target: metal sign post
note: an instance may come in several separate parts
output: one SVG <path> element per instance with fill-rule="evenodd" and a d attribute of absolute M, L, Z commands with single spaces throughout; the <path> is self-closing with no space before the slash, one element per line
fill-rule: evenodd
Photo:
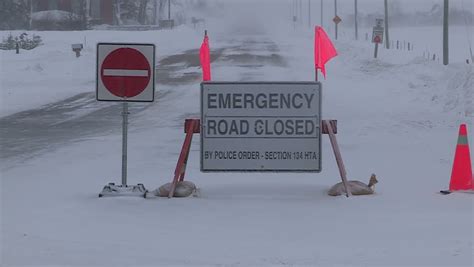
<path fill-rule="evenodd" d="M 374 58 L 377 58 L 378 54 L 378 43 L 375 43 L 374 54 Z"/>
<path fill-rule="evenodd" d="M 123 118 L 122 133 L 122 186 L 127 186 L 127 154 L 128 134 L 128 113 L 129 115 L 128 108 L 128 101 L 127 103 L 125 99 L 122 105 L 123 105 L 123 109 L 122 114 Z"/>
<path fill-rule="evenodd" d="M 335 38 L 337 41 L 338 37 L 338 24 L 343 20 L 338 16 L 337 15 L 333 18 L 333 22 L 335 23 Z"/>
<path fill-rule="evenodd" d="M 374 58 L 377 58 L 378 50 L 378 45 L 382 43 L 383 43 L 383 39 L 384 29 L 382 25 L 383 23 L 383 19 L 376 19 L 376 26 L 373 27 L 372 43 L 376 44 L 375 45 L 374 52 Z"/>
<path fill-rule="evenodd" d="M 112 43 L 99 43 L 97 46 L 97 83 L 96 96 L 98 101 L 113 101 L 122 102 L 122 178 L 121 185 L 117 185 L 110 183 L 104 187 L 98 197 L 107 196 L 120 196 L 124 195 L 133 196 L 145 196 L 146 190 L 143 184 L 129 185 L 127 183 L 128 145 L 128 102 L 150 102 L 154 101 L 154 92 L 155 46 L 152 44 L 134 44 Z"/>

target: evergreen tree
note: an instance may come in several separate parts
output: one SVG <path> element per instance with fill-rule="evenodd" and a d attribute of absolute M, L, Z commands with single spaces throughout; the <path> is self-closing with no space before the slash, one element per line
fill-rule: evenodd
<path fill-rule="evenodd" d="M 29 4 L 30 4 L 28 0 L 0 0 L 0 30 L 26 29 L 29 27 L 30 11 Z"/>

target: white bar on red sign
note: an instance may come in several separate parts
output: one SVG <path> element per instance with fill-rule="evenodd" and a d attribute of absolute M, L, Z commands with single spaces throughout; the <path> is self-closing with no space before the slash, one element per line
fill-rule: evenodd
<path fill-rule="evenodd" d="M 131 77 L 148 77 L 149 75 L 148 70 L 140 70 L 122 69 L 104 69 L 103 71 L 103 75 L 106 76 L 112 76 Z"/>

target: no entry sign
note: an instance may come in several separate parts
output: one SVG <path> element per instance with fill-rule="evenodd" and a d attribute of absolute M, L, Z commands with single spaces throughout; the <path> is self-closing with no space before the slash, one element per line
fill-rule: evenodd
<path fill-rule="evenodd" d="M 376 26 L 374 27 L 373 28 L 372 43 L 375 43 L 379 44 L 383 43 L 383 39 L 384 29 L 385 28 Z"/>
<path fill-rule="evenodd" d="M 299 172 L 319 172 L 321 168 L 321 117 L 321 84 L 317 82 L 294 82 L 240 83 L 206 82 L 201 84 L 201 171 L 276 171 Z"/>
<path fill-rule="evenodd" d="M 118 101 L 141 102 L 150 102 L 154 101 L 154 93 L 155 46 L 152 44 L 136 44 L 114 43 L 98 43 L 97 48 L 97 100 L 102 101 Z"/>

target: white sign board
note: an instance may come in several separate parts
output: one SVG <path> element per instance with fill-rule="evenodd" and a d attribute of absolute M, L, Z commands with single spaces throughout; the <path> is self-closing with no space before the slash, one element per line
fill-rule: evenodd
<path fill-rule="evenodd" d="M 223 82 L 206 82 L 201 84 L 201 171 L 276 171 L 299 172 L 321 172 L 321 84 L 317 82 L 245 82 L 241 83 Z"/>
<path fill-rule="evenodd" d="M 383 27 L 376 27 L 378 26 L 374 27 L 373 28 L 372 43 L 379 43 L 379 44 L 383 43 L 383 39 L 384 29 Z"/>
<path fill-rule="evenodd" d="M 383 19 L 376 19 L 376 27 L 382 27 L 382 25 L 384 21 Z"/>
<path fill-rule="evenodd" d="M 96 72 L 97 78 L 97 87 L 96 85 L 97 100 L 102 101 L 119 101 L 142 102 L 150 102 L 154 101 L 155 71 L 155 46 L 152 44 L 135 44 L 113 43 L 99 43 L 97 46 L 97 68 Z"/>

